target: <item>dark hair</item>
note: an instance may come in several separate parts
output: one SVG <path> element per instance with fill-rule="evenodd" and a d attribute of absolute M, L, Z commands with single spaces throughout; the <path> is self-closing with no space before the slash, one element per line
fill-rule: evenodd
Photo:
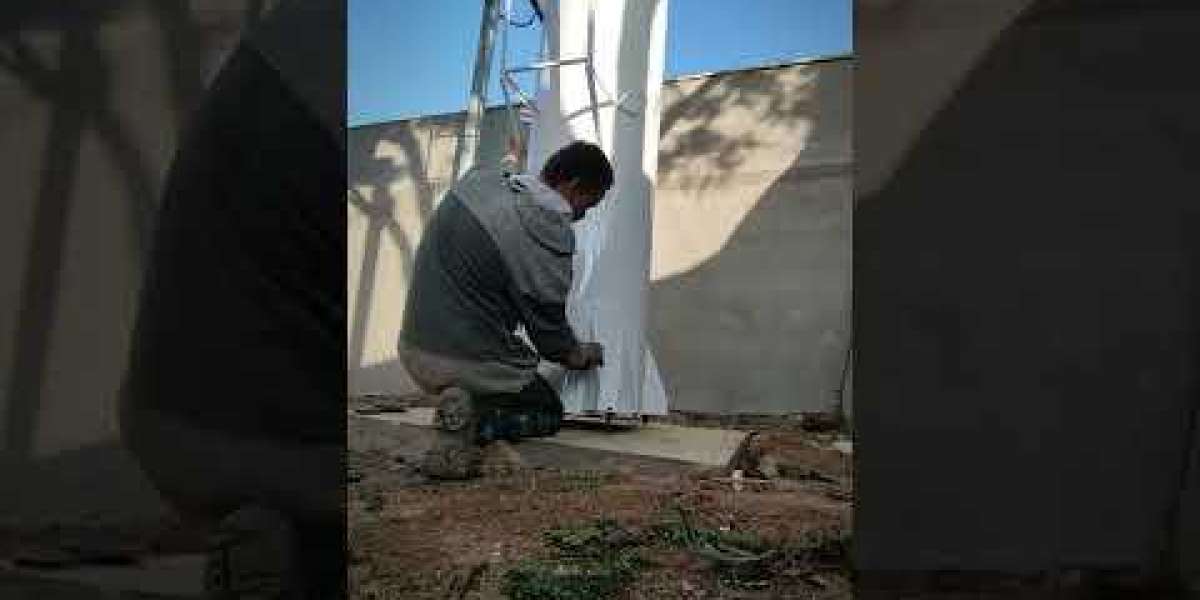
<path fill-rule="evenodd" d="M 612 166 L 602 150 L 594 144 L 582 141 L 575 141 L 560 149 L 550 156 L 541 170 L 541 177 L 547 184 L 552 186 L 578 178 L 582 187 L 601 192 L 610 189 L 614 178 Z"/>

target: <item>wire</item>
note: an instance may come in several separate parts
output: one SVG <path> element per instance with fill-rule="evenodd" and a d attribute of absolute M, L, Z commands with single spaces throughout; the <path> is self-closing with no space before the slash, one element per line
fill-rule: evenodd
<path fill-rule="evenodd" d="M 512 27 L 519 28 L 526 28 L 532 25 L 536 21 L 540 23 L 544 21 L 544 16 L 536 0 L 530 0 L 530 1 L 534 14 L 529 16 L 527 20 L 523 22 L 516 22 L 511 19 L 511 15 L 507 15 L 508 22 Z"/>
<path fill-rule="evenodd" d="M 531 15 L 528 20 L 523 22 L 509 21 L 510 25 L 515 28 L 526 28 L 530 26 L 535 22 L 536 18 L 535 16 Z"/>
<path fill-rule="evenodd" d="M 512 1 L 508 0 L 502 12 L 499 16 L 502 25 L 500 34 L 501 74 L 500 83 L 507 115 L 508 138 L 519 147 L 525 144 L 521 131 L 517 112 L 514 108 L 509 85 L 516 87 L 508 72 L 508 29 L 507 25 L 511 24 L 511 15 Z M 517 90 L 519 94 L 519 86 Z"/>

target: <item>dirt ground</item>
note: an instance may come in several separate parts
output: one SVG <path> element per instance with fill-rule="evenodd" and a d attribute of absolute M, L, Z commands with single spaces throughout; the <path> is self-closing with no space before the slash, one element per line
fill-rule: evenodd
<path fill-rule="evenodd" d="M 429 431 L 352 416 L 350 424 L 350 476 L 349 503 L 350 589 L 352 598 L 646 598 L 851 598 L 847 570 L 851 507 L 849 461 L 834 450 L 814 448 L 799 431 L 773 434 L 770 443 L 789 447 L 793 479 L 734 483 L 727 473 L 678 463 L 530 442 L 489 449 L 484 478 L 465 483 L 437 483 L 424 480 L 412 465 L 429 442 Z M 596 541 L 598 556 L 617 556 L 604 549 L 616 532 L 621 539 L 620 557 L 634 556 L 635 567 L 619 569 L 619 582 L 603 591 L 564 584 L 566 574 L 584 571 L 578 550 Z M 564 555 L 564 538 L 574 540 Z"/>

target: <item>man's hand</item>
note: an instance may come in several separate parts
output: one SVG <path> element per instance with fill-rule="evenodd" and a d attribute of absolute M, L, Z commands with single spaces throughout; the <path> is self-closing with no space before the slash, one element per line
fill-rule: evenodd
<path fill-rule="evenodd" d="M 589 370 L 604 365 L 603 350 L 603 346 L 598 343 L 581 343 L 571 350 L 567 355 L 563 365 L 569 369 L 574 370 Z"/>

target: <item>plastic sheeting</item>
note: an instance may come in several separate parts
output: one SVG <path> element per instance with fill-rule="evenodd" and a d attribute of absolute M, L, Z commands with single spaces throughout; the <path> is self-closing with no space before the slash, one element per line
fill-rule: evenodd
<path fill-rule="evenodd" d="M 587 56 L 591 44 L 592 73 L 586 64 L 571 64 L 543 71 L 537 97 L 538 113 L 533 124 L 528 153 L 530 172 L 536 172 L 551 153 L 573 140 L 585 140 L 600 144 L 614 165 L 615 181 L 606 198 L 576 225 L 577 248 L 573 286 L 568 301 L 568 317 L 580 338 L 604 344 L 606 366 L 591 372 L 570 372 L 562 379 L 561 392 L 566 412 L 612 411 L 619 414 L 667 414 L 667 401 L 664 386 L 645 338 L 653 201 L 659 133 L 659 97 L 665 60 L 666 0 L 606 0 L 601 2 L 574 0 L 565 2 L 544 2 L 546 57 L 559 60 Z"/>

